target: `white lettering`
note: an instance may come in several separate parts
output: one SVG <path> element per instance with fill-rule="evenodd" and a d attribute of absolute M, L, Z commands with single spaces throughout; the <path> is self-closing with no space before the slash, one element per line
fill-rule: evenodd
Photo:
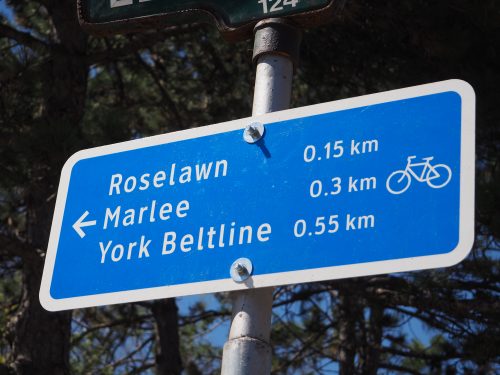
<path fill-rule="evenodd" d="M 266 242 L 269 240 L 271 232 L 271 228 L 270 224 L 266 223 L 262 223 L 258 228 L 257 233 L 257 239 L 261 242 Z"/>
<path fill-rule="evenodd" d="M 203 179 L 205 180 L 208 179 L 212 165 L 214 163 L 210 162 L 207 167 L 207 164 L 196 165 L 195 168 L 197 182 Z"/>
<path fill-rule="evenodd" d="M 181 169 L 181 174 L 179 178 L 179 181 L 181 184 L 186 183 L 191 181 L 191 177 L 192 171 L 191 167 L 187 166 Z"/>
<path fill-rule="evenodd" d="M 117 206 L 113 214 L 109 208 L 106 209 L 105 218 L 104 222 L 103 229 L 107 229 L 108 223 L 108 219 L 111 220 L 115 220 L 114 225 L 115 229 L 118 225 L 118 222 L 120 214 L 121 206 Z"/>
<path fill-rule="evenodd" d="M 221 160 L 216 162 L 215 173 L 214 177 L 219 177 L 219 171 L 222 164 L 223 169 L 222 176 L 226 176 L 227 174 L 228 165 L 227 160 Z"/>
<path fill-rule="evenodd" d="M 243 240 L 245 232 L 247 232 L 247 243 L 251 243 L 252 239 L 252 227 L 250 226 L 243 226 L 245 227 L 240 227 L 239 242 L 239 244 L 243 244 Z"/>
<path fill-rule="evenodd" d="M 356 217 L 351 218 L 350 214 L 348 214 L 346 218 L 346 229 L 347 231 L 351 230 L 355 230 L 356 228 L 354 224 L 354 222 L 356 219 Z"/>
<path fill-rule="evenodd" d="M 115 245 L 113 249 L 111 254 L 111 258 L 113 262 L 118 262 L 122 258 L 124 253 L 124 249 L 123 245 L 119 244 L 117 245 Z M 118 256 L 116 253 L 117 249 L 118 251 Z"/>
<path fill-rule="evenodd" d="M 208 180 L 210 177 L 215 178 L 227 176 L 228 170 L 228 160 L 217 160 L 219 161 L 198 164 L 191 166 L 188 165 L 180 167 L 179 175 L 176 174 L 177 166 L 175 163 L 171 164 L 169 169 L 163 170 L 159 170 L 154 173 L 146 173 L 136 176 L 124 176 L 119 173 L 113 174 L 111 177 L 108 193 L 110 196 L 114 194 L 118 195 L 123 192 L 130 193 L 136 190 L 144 191 L 153 187 L 159 189 L 167 185 L 174 186 L 177 182 L 181 184 L 192 182 L 194 177 L 196 181 Z"/>
<path fill-rule="evenodd" d="M 168 214 L 172 212 L 172 206 L 171 204 L 167 202 L 168 203 L 163 204 L 160 209 L 159 216 L 161 220 L 167 220 L 171 217 Z"/>
<path fill-rule="evenodd" d="M 187 216 L 187 212 L 189 209 L 190 208 L 189 203 L 187 200 L 183 200 L 179 202 L 177 206 L 176 213 L 177 217 L 182 218 Z"/>
<path fill-rule="evenodd" d="M 141 238 L 139 252 L 138 258 L 142 258 L 143 254 L 147 257 L 149 257 L 149 253 L 147 247 L 150 245 L 151 241 L 152 240 L 148 240 L 145 244 L 145 238 L 144 234 Z"/>
<path fill-rule="evenodd" d="M 133 176 L 130 176 L 125 181 L 124 188 L 124 192 L 129 193 L 136 189 L 135 188 L 137 183 L 137 179 Z"/>
<path fill-rule="evenodd" d="M 137 244 L 137 242 L 132 242 L 130 243 L 129 243 L 127 256 L 127 260 L 130 260 L 131 258 L 132 252 L 133 246 L 134 248 Z"/>
<path fill-rule="evenodd" d="M 102 241 L 101 243 L 100 241 L 99 244 L 101 251 L 101 264 L 103 264 L 105 260 L 105 257 L 109 249 L 112 242 L 113 241 L 109 241 L 106 247 L 104 249 Z"/>
<path fill-rule="evenodd" d="M 176 237 L 176 233 L 174 232 L 165 232 L 162 250 L 162 255 L 167 255 L 172 254 L 175 250 L 176 246 L 175 241 Z M 170 249 L 167 250 L 167 249 L 170 245 Z"/>
<path fill-rule="evenodd" d="M 122 181 L 123 177 L 121 174 L 114 174 L 111 178 L 110 188 L 109 191 L 108 195 L 113 195 L 113 189 L 116 189 L 116 194 L 120 194 L 120 185 Z"/>
<path fill-rule="evenodd" d="M 194 239 L 193 235 L 189 234 L 186 234 L 186 235 L 182 237 L 180 245 L 181 251 L 185 252 L 189 252 L 191 249 L 191 245 L 195 244 L 194 243 Z"/>
<path fill-rule="evenodd" d="M 141 183 L 139 190 L 146 190 L 148 189 L 150 184 L 149 181 L 150 174 L 148 173 L 146 173 L 142 175 L 140 179 Z"/>
<path fill-rule="evenodd" d="M 153 184 L 156 188 L 160 188 L 164 186 L 163 180 L 164 182 L 166 179 L 166 173 L 163 171 L 158 171 L 155 175 L 153 180 Z"/>
<path fill-rule="evenodd" d="M 360 142 L 356 142 L 353 140 L 351 140 L 351 155 L 359 154 L 360 153 L 358 147 L 359 149 L 359 146 Z"/>
<path fill-rule="evenodd" d="M 124 6 L 131 5 L 133 4 L 133 0 L 110 0 L 110 7 L 112 8 Z"/>
<path fill-rule="evenodd" d="M 358 191 L 357 186 L 357 184 L 358 180 L 351 177 L 349 177 L 349 192 L 356 191 Z"/>
<path fill-rule="evenodd" d="M 163 242 L 162 255 L 173 254 L 178 245 L 182 252 L 187 253 L 195 248 L 199 251 L 203 251 L 207 249 L 211 249 L 229 247 L 250 244 L 256 241 L 261 242 L 266 242 L 270 240 L 272 229 L 270 223 L 263 223 L 255 228 L 251 225 L 237 226 L 235 222 L 232 222 L 227 232 L 225 223 L 217 226 L 201 227 L 192 233 L 187 233 L 180 235 L 173 231 L 165 232 Z M 175 242 L 179 237 L 179 243 Z"/>
<path fill-rule="evenodd" d="M 121 217 L 121 206 L 117 206 L 116 208 L 106 208 L 104 221 L 103 222 L 103 229 L 107 229 L 108 227 L 117 227 L 121 226 L 125 227 L 143 223 L 148 221 L 152 223 L 156 221 L 157 217 L 159 220 L 166 221 L 172 219 L 173 217 L 184 218 L 187 216 L 190 208 L 190 204 L 187 200 L 183 200 L 174 205 L 172 202 L 164 202 L 156 211 L 157 201 L 153 200 L 150 205 L 137 208 L 129 208 L 124 211 L 124 215 Z M 149 209 L 149 215 L 146 213 Z"/>
<path fill-rule="evenodd" d="M 135 210 L 131 209 L 129 209 L 125 211 L 125 215 L 123 221 L 123 226 L 129 226 L 134 224 L 135 212 Z"/>

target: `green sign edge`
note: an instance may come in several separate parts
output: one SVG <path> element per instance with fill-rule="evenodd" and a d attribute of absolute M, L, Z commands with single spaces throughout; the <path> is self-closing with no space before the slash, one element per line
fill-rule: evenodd
<path fill-rule="evenodd" d="M 180 11 L 161 13 L 149 16 L 137 17 L 115 21 L 97 23 L 89 21 L 89 15 L 84 11 L 89 7 L 85 5 L 88 0 L 77 0 L 77 9 L 78 19 L 81 26 L 85 31 L 93 35 L 102 36 L 140 32 L 153 29 L 164 29 L 168 27 L 179 27 L 196 24 L 207 23 L 215 25 L 221 33 L 224 38 L 229 41 L 238 41 L 251 38 L 253 34 L 253 27 L 260 21 L 266 18 L 249 21 L 235 27 L 228 26 L 222 17 L 220 17 L 214 12 L 204 9 L 188 9 Z M 322 25 L 329 22 L 333 15 L 335 0 L 331 0 L 327 5 L 316 9 L 306 11 L 296 14 L 278 17 L 287 19 L 300 28 L 310 28 Z"/>

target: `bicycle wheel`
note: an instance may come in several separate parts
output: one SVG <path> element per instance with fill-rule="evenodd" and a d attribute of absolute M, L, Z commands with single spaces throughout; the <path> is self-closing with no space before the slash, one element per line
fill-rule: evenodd
<path fill-rule="evenodd" d="M 386 184 L 387 189 L 390 193 L 395 194 L 400 194 L 404 192 L 409 188 L 411 181 L 411 177 L 405 170 L 399 170 L 392 173 L 388 178 Z"/>
<path fill-rule="evenodd" d="M 426 181 L 429 186 L 433 188 L 441 188 L 448 184 L 451 179 L 452 174 L 451 170 L 447 165 L 441 164 L 437 164 L 428 170 L 426 177 Z"/>

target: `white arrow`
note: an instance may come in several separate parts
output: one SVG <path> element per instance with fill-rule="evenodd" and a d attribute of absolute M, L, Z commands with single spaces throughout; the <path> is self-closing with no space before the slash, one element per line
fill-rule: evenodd
<path fill-rule="evenodd" d="M 81 238 L 85 237 L 86 234 L 81 228 L 89 226 L 93 226 L 96 225 L 96 220 L 89 221 L 85 222 L 83 220 L 89 215 L 89 211 L 85 211 L 83 215 L 73 224 L 73 228 Z"/>

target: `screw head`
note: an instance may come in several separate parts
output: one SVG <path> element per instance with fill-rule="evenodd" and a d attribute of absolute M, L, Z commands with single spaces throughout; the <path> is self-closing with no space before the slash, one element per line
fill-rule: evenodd
<path fill-rule="evenodd" d="M 255 122 L 246 126 L 243 133 L 243 139 L 248 143 L 255 143 L 260 140 L 263 137 L 265 130 L 263 123 Z"/>
<path fill-rule="evenodd" d="M 249 278 L 253 270 L 253 266 L 251 262 L 248 258 L 239 258 L 233 262 L 230 268 L 230 273 L 231 277 L 234 281 L 239 283 L 243 282 Z"/>

